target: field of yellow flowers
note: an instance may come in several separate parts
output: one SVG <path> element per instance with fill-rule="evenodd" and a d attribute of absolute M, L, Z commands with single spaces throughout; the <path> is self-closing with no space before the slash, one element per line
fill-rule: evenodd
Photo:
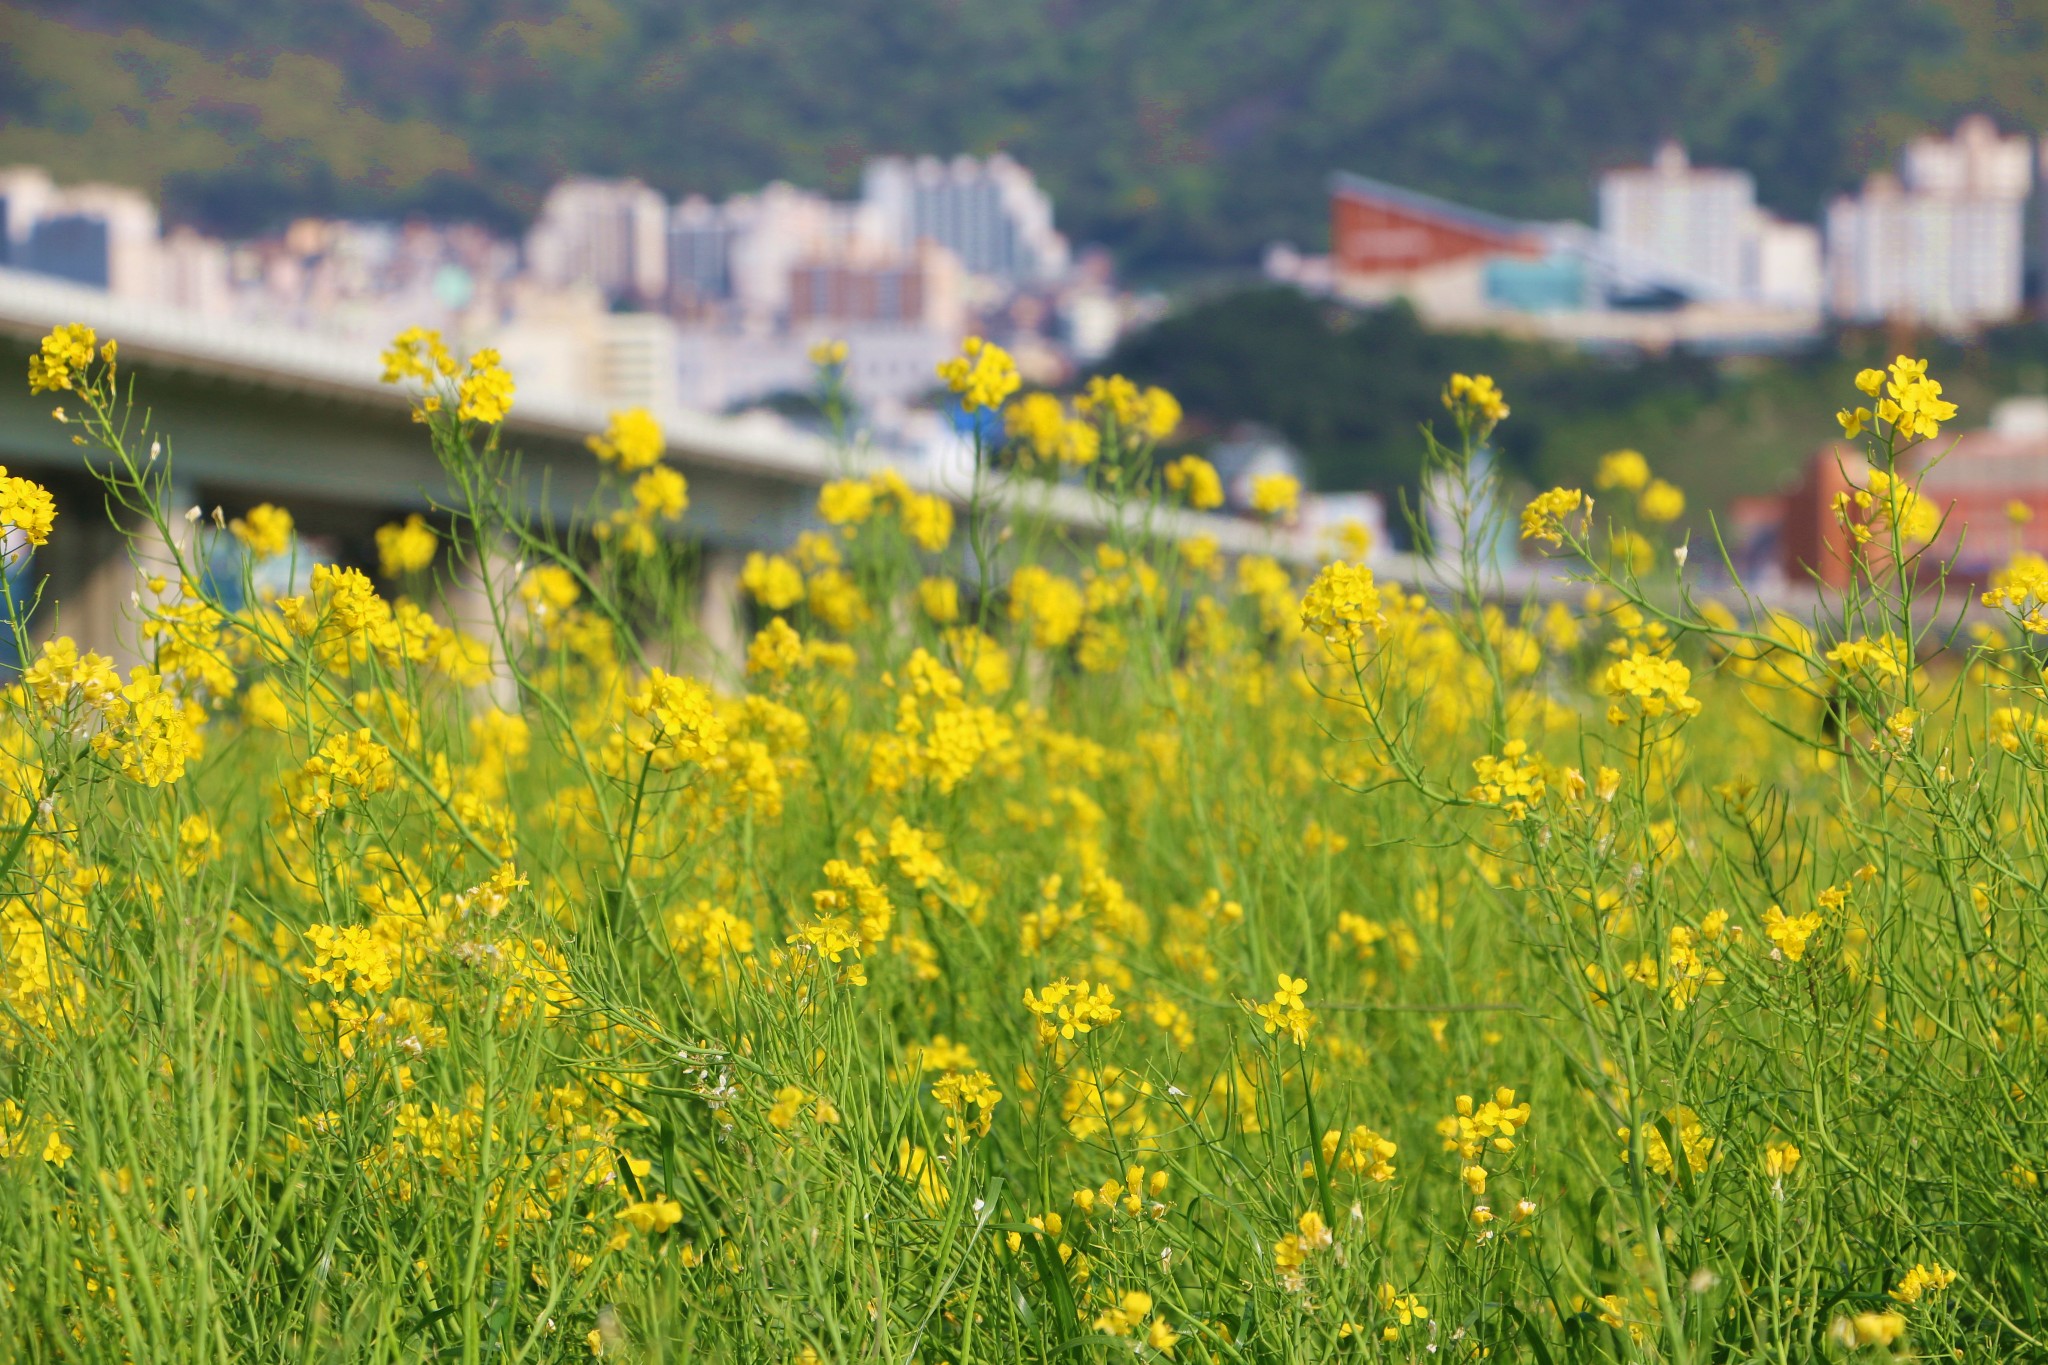
<path fill-rule="evenodd" d="M 1862 373 L 1840 420 L 1874 465 L 1838 507 L 1853 580 L 1803 618 L 1688 586 L 1711 551 L 1666 541 L 1684 495 L 1626 451 L 1604 461 L 1594 493 L 1555 488 L 1510 511 L 1480 450 L 1509 407 L 1486 377 L 1455 376 L 1418 457 L 1469 524 L 1454 546 L 1424 543 L 1429 591 L 1374 579 L 1358 547 L 1312 574 L 1184 532 L 1222 493 L 1205 461 L 1158 454 L 1179 416 L 1170 396 L 1105 378 L 1070 400 L 1026 394 L 1002 351 L 976 342 L 940 373 L 968 410 L 1000 417 L 962 506 L 856 465 L 820 493 L 818 529 L 749 562 L 746 658 L 721 669 L 686 607 L 687 488 L 646 413 L 622 412 L 589 445 L 607 471 L 598 504 L 549 531 L 528 516 L 530 472 L 502 436 L 515 388 L 492 352 L 458 360 L 429 332 L 402 335 L 386 355 L 448 477 L 437 512 L 385 528 L 378 571 L 300 563 L 287 509 L 195 520 L 165 506 L 172 455 L 110 341 L 64 326 L 30 366 L 138 543 L 144 664 L 125 672 L 4 603 L 28 664 L 5 694 L 0 753 L 0 1329 L 10 1358 L 73 1361 L 1203 1362 L 2016 1360 L 2048 1358 L 2048 1012 L 2037 949 L 2048 920 L 2048 563 L 2018 561 L 1964 614 L 1930 606 L 1932 509 L 1898 460 L 1956 414 L 1916 361 Z M 1570 590 L 1517 602 L 1480 549 L 1514 533 Z M 29 545 L 66 534 L 43 488 L 0 473 L 0 517 Z M 1094 489 L 1107 529 L 1080 539 L 1041 512 L 1055 478 Z M 255 566 L 283 560 L 291 591 L 256 593 Z M 1256 499 L 1281 519 L 1297 490 L 1270 479 Z"/>

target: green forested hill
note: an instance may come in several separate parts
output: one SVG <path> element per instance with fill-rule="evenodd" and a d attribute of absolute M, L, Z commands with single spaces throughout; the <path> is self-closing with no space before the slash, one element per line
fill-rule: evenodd
<path fill-rule="evenodd" d="M 641 174 L 669 192 L 729 192 L 777 175 L 844 189 L 868 153 L 1008 149 L 1035 168 L 1057 196 L 1062 224 L 1079 239 L 1111 243 L 1132 266 L 1171 270 L 1245 261 L 1268 239 L 1321 240 L 1323 175 L 1341 165 L 1515 214 L 1587 215 L 1591 174 L 1678 133 L 1706 157 L 1753 167 L 1770 204 L 1805 217 L 1927 121 L 1986 107 L 2014 126 L 2048 126 L 2048 0 L 1250 0 L 393 0 L 84 0 L 0 6 L 0 156 L 160 186 L 174 214 L 229 229 L 257 226 L 298 210 L 465 212 L 517 223 L 551 179 L 568 170 Z"/>

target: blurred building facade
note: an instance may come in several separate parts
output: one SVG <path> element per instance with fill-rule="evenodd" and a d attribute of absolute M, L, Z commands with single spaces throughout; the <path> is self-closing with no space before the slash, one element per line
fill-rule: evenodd
<path fill-rule="evenodd" d="M 541 283 L 554 287 L 585 285 L 596 288 L 609 303 L 648 305 L 664 299 L 668 284 L 667 206 L 659 193 L 636 179 L 609 180 L 575 176 L 551 188 L 526 239 L 527 266 Z"/>
<path fill-rule="evenodd" d="M 1613 170 L 1601 175 L 1598 188 L 1599 238 L 1619 276 L 1617 284 L 1626 289 L 1632 273 L 1650 281 L 1669 280 L 1688 286 L 1695 299 L 1732 301 L 1815 312 L 1822 302 L 1822 237 L 1814 226 L 1783 221 L 1758 206 L 1754 176 L 1743 170 L 1694 166 L 1681 143 L 1666 141 L 1647 166 Z"/>
<path fill-rule="evenodd" d="M 2034 140 L 2024 135 L 2003 136 L 1988 118 L 1973 115 L 1960 123 L 1952 137 L 1918 137 L 1902 151 L 1898 172 L 1874 174 L 1856 196 L 1838 196 L 1827 207 L 1829 304 L 1836 316 L 1853 321 L 1897 321 L 1954 330 L 2018 317 L 2024 304 L 2026 202 L 2033 186 Z"/>
<path fill-rule="evenodd" d="M 1902 461 L 1902 472 L 1941 520 L 1928 548 L 1925 563 L 1948 565 L 1949 583 L 1957 592 L 1980 587 L 2019 550 L 2048 556 L 2048 398 L 2022 395 L 1996 404 L 1987 427 L 1915 446 Z M 1836 440 L 1811 454 L 1798 482 L 1776 500 L 1746 499 L 1741 510 L 1745 540 L 1776 552 L 1776 569 L 1794 584 L 1817 580 L 1839 588 L 1849 581 L 1852 555 L 1835 499 L 1868 485 L 1869 461 L 1856 446 Z M 1765 554 L 1759 554 L 1751 569 L 1765 569 Z"/>
<path fill-rule="evenodd" d="M 2007 134 L 1982 115 L 1964 118 L 1950 135 L 1925 134 L 1903 147 L 1896 172 L 1874 174 L 1859 192 L 1831 200 L 1822 226 L 1786 221 L 1758 205 L 1754 178 L 1747 170 L 1696 165 L 1678 142 L 1663 143 L 1647 164 L 1607 170 L 1597 184 L 1598 225 L 1512 220 L 1365 177 L 1339 173 L 1330 184 L 1330 255 L 1309 257 L 1280 242 L 1266 252 L 1267 276 L 1369 305 L 1403 297 L 1429 322 L 1595 344 L 1765 349 L 1811 338 L 1827 316 L 1849 323 L 1895 323 L 1961 334 L 2018 318 L 2025 311 L 2027 204 L 2033 189 L 2036 140 L 2025 134 Z M 2037 153 L 2048 168 L 2048 141 Z"/>
<path fill-rule="evenodd" d="M 1601 184 L 1602 228 L 1567 222 L 1528 222 L 1487 213 L 1369 178 L 1341 173 L 1331 179 L 1331 255 L 1325 262 L 1278 247 L 1267 254 L 1268 275 L 1367 305 L 1403 298 L 1433 325 L 1490 330 L 1592 345 L 1745 347 L 1781 345 L 1813 336 L 1820 323 L 1819 237 L 1812 228 L 1781 222 L 1758 209 L 1747 173 L 1692 169 L 1681 150 L 1670 145 L 1652 167 L 1614 173 Z"/>
<path fill-rule="evenodd" d="M 862 198 L 877 216 L 880 229 L 898 251 L 909 252 L 926 241 L 952 251 L 968 274 L 1014 285 L 1051 284 L 1063 277 L 1070 263 L 1069 243 L 1055 228 L 1052 202 L 1027 169 L 1000 152 L 984 160 L 963 156 L 952 159 L 885 157 L 870 160 L 863 173 Z"/>
<path fill-rule="evenodd" d="M 120 298 L 156 299 L 160 292 L 160 227 L 157 208 L 144 194 L 125 187 L 93 183 L 59 187 L 39 167 L 0 168 L 0 264 L 108 291 Z"/>

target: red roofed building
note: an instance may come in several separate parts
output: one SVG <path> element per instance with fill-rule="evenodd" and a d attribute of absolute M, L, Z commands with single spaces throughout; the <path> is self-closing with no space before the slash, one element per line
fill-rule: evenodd
<path fill-rule="evenodd" d="M 1500 258 L 1538 262 L 1549 254 L 1549 244 L 1536 226 L 1460 206 L 1422 193 L 1347 173 L 1338 173 L 1331 180 L 1331 235 L 1334 284 L 1339 293 L 1364 303 L 1408 296 L 1426 314 L 1478 314 L 1486 308 L 1485 267 Z"/>
<path fill-rule="evenodd" d="M 2020 549 L 2048 556 L 2048 398 L 2026 397 L 2004 400 L 1993 409 L 1991 426 L 1919 444 L 1905 456 L 1903 475 L 1943 520 L 1924 564 L 1951 562 L 1951 585 L 1980 587 Z M 1849 574 L 1843 534 L 1832 505 L 1836 494 L 1867 486 L 1868 464 L 1860 449 L 1843 442 L 1832 442 L 1814 454 L 1799 485 L 1786 495 L 1781 544 L 1787 573 L 1796 581 L 1806 581 L 1810 570 L 1835 587 L 1845 584 Z"/>

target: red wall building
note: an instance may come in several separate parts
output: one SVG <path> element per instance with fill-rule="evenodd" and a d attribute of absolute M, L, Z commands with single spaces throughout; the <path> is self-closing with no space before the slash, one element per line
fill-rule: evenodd
<path fill-rule="evenodd" d="M 2048 556 L 2048 399 L 2018 397 L 1995 407 L 1990 427 L 1919 444 L 1906 453 L 1902 474 L 1944 520 L 1923 564 L 1951 563 L 1950 583 L 1957 588 L 1981 586 L 2020 549 Z M 1780 534 L 1785 571 L 1796 582 L 1808 581 L 1810 572 L 1838 588 L 1849 580 L 1846 538 L 1832 505 L 1836 494 L 1867 485 L 1868 466 L 1860 448 L 1837 440 L 1814 453 L 1799 484 L 1784 496 L 1784 519 Z M 2025 507 L 2027 518 L 2015 524 L 2010 508 Z"/>
<path fill-rule="evenodd" d="M 1435 197 L 1342 172 L 1331 180 L 1331 241 L 1335 270 L 1355 275 L 1403 274 L 1469 259 L 1506 255 L 1537 259 L 1546 254 L 1538 235 L 1526 224 L 1463 207 Z"/>

